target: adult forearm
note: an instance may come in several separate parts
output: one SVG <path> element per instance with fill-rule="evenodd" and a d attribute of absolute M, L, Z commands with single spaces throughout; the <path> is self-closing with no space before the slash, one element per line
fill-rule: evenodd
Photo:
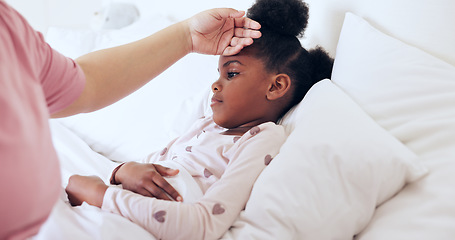
<path fill-rule="evenodd" d="M 109 105 L 128 95 L 144 85 L 161 73 L 174 63 L 191 51 L 192 45 L 190 34 L 186 22 L 179 22 L 148 37 L 131 43 L 112 48 L 96 51 L 79 57 L 76 61 L 83 71 L 86 77 L 86 85 L 79 99 L 68 108 L 56 115 L 56 117 L 75 114 L 82 112 L 87 112 L 94 111 Z"/>

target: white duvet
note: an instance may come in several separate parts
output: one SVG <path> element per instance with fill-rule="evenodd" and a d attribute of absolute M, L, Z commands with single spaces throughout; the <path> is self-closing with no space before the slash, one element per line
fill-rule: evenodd
<path fill-rule="evenodd" d="M 146 239 L 155 239 L 152 235 L 138 225 L 119 215 L 103 212 L 99 208 L 88 205 L 86 202 L 77 207 L 72 207 L 69 203 L 64 188 L 67 183 L 68 178 L 73 174 L 94 175 L 100 176 L 104 179 L 109 179 L 111 172 L 116 163 L 95 152 L 83 141 L 77 136 L 57 121 L 50 121 L 51 128 L 53 139 L 60 161 L 62 173 L 62 192 L 48 220 L 44 225 L 38 235 L 33 238 L 37 240 L 62 239 L 73 240 L 88 239 L 133 239 L 137 240 Z M 180 168 L 180 172 L 177 176 L 167 179 L 170 184 L 182 195 L 187 202 L 192 202 L 202 197 L 202 193 L 198 185 L 187 171 Z M 168 163 L 167 167 L 177 168 L 172 163 Z"/>
<path fill-rule="evenodd" d="M 95 152 L 83 141 L 77 136 L 59 123 L 55 121 L 50 121 L 51 129 L 55 146 L 60 160 L 62 172 L 62 192 L 49 218 L 40 231 L 38 235 L 33 238 L 37 240 L 66 239 L 70 240 L 91 239 L 155 239 L 152 235 L 137 225 L 127 219 L 115 214 L 103 212 L 98 208 L 89 205 L 85 203 L 81 206 L 72 208 L 68 201 L 64 188 L 69 177 L 73 174 L 96 175 L 106 179 L 111 174 L 105 169 L 112 169 L 116 164 L 110 160 Z"/>

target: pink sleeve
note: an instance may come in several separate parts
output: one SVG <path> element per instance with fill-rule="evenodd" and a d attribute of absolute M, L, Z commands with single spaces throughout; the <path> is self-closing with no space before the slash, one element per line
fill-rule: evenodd
<path fill-rule="evenodd" d="M 1 13 L 9 16 L 4 16 L 5 25 L 11 29 L 8 36 L 15 45 L 15 49 L 14 53 L 15 57 L 14 61 L 20 62 L 20 71 L 29 78 L 40 82 L 49 111 L 51 114 L 63 109 L 76 100 L 82 92 L 85 84 L 85 76 L 81 68 L 71 59 L 64 56 L 52 48 L 46 43 L 42 34 L 34 30 L 27 22 L 24 18 L 13 9 L 6 6 L 10 9 Z"/>
<path fill-rule="evenodd" d="M 43 43 L 43 47 L 45 52 L 44 56 L 46 56 L 45 60 L 45 64 L 41 73 L 41 80 L 43 89 L 50 114 L 58 112 L 71 104 L 79 97 L 83 90 L 85 85 L 85 76 L 81 68 L 71 59 L 64 56 L 53 49 L 46 43 Z"/>
<path fill-rule="evenodd" d="M 169 239 L 218 239 L 225 233 L 237 218 L 245 206 L 257 177 L 278 152 L 285 139 L 285 134 L 283 128 L 272 123 L 265 124 L 245 134 L 239 142 L 239 147 L 230 161 L 221 179 L 211 186 L 200 201 L 192 204 L 166 201 L 146 197 L 115 187 L 109 187 L 104 197 L 102 209 L 121 215 L 142 226 L 158 238 Z"/>

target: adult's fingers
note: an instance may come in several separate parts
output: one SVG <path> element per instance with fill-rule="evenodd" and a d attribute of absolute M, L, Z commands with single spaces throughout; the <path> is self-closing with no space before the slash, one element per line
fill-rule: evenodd
<path fill-rule="evenodd" d="M 222 55 L 226 56 L 230 56 L 234 55 L 238 53 L 242 50 L 244 46 L 240 44 L 239 44 L 235 46 L 229 46 L 225 48 L 222 54 Z"/>
<path fill-rule="evenodd" d="M 244 11 L 240 11 L 232 8 L 215 8 L 217 9 L 213 9 L 209 10 L 211 15 L 215 16 L 216 14 L 216 18 L 242 18 L 245 14 L 245 12 Z"/>
<path fill-rule="evenodd" d="M 237 17 L 239 18 L 234 18 L 234 21 L 235 27 L 242 28 L 252 29 L 255 30 L 259 30 L 261 27 L 260 23 L 259 23 L 256 21 L 246 17 Z"/>
<path fill-rule="evenodd" d="M 236 37 L 243 38 L 260 38 L 262 35 L 260 31 L 247 29 L 241 28 L 235 28 L 234 32 L 234 36 Z"/>
<path fill-rule="evenodd" d="M 246 46 L 248 46 L 252 44 L 253 43 L 253 39 L 249 38 L 237 38 L 235 37 L 231 40 L 230 47 L 237 47 L 237 46 L 241 47 L 240 49 Z"/>

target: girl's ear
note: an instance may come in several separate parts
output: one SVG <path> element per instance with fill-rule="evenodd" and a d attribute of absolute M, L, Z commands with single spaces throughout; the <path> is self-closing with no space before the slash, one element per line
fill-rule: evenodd
<path fill-rule="evenodd" d="M 286 74 L 279 74 L 275 76 L 270 85 L 267 94 L 267 99 L 270 100 L 275 100 L 280 98 L 284 96 L 289 90 L 291 86 L 291 81 L 290 77 Z"/>

